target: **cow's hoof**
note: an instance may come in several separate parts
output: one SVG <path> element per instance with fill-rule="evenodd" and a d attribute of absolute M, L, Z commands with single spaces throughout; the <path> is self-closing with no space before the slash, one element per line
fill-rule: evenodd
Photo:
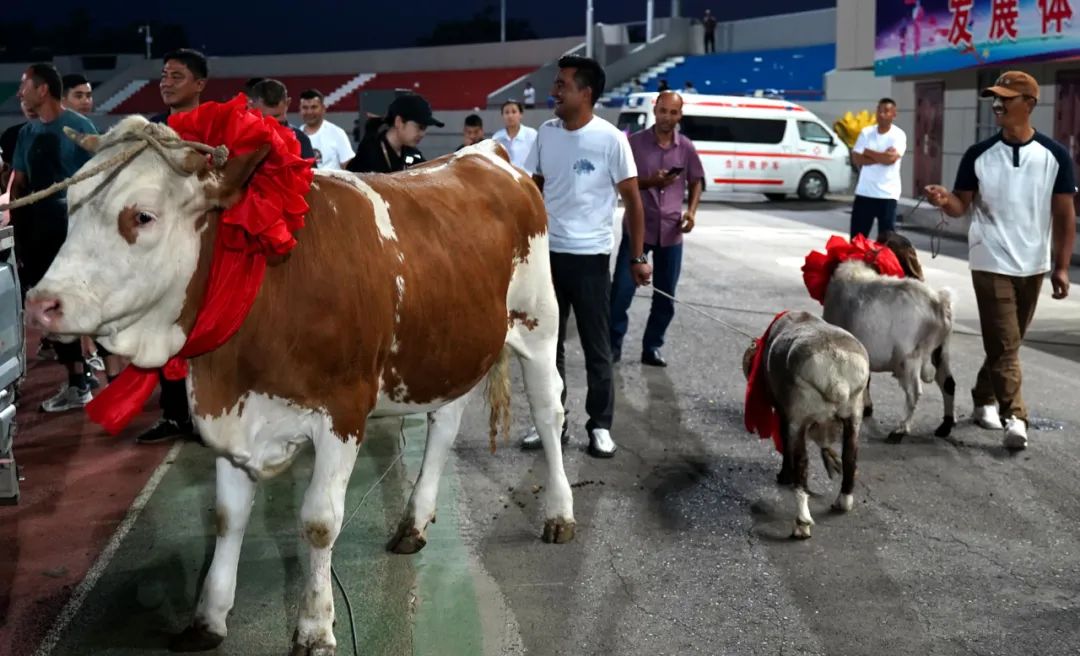
<path fill-rule="evenodd" d="M 208 651 L 216 649 L 224 640 L 225 636 L 216 634 L 210 631 L 208 627 L 200 623 L 194 623 L 170 639 L 169 646 L 169 651 L 187 653 Z"/>
<path fill-rule="evenodd" d="M 792 539 L 803 540 L 811 538 L 811 523 L 805 523 L 797 519 L 795 525 L 793 532 L 791 536 Z"/>
<path fill-rule="evenodd" d="M 955 425 L 955 421 L 954 417 L 945 417 L 943 421 L 935 431 L 935 436 L 941 438 L 949 437 Z"/>
<path fill-rule="evenodd" d="M 890 444 L 897 444 L 901 443 L 904 438 L 907 434 L 907 431 L 897 430 L 890 433 L 887 437 L 885 441 Z"/>
<path fill-rule="evenodd" d="M 576 524 L 572 521 L 568 521 L 559 519 L 549 519 L 545 523 L 542 539 L 546 543 L 564 544 L 572 541 L 574 537 Z"/>
<path fill-rule="evenodd" d="M 336 653 L 336 647 L 332 645 L 318 644 L 310 646 L 305 646 L 294 642 L 289 656 L 334 656 Z"/>
<path fill-rule="evenodd" d="M 794 480 L 792 472 L 790 470 L 782 468 L 780 472 L 778 473 L 776 478 L 777 484 L 782 485 L 789 485 L 793 484 Z"/>
<path fill-rule="evenodd" d="M 841 513 L 845 513 L 851 511 L 853 507 L 853 495 L 841 493 L 831 507 L 834 512 Z"/>
<path fill-rule="evenodd" d="M 425 546 L 427 541 L 425 535 L 420 530 L 416 528 L 412 520 L 404 520 L 400 524 L 396 534 L 387 545 L 387 550 L 397 554 L 405 555 L 409 555 L 417 553 Z"/>

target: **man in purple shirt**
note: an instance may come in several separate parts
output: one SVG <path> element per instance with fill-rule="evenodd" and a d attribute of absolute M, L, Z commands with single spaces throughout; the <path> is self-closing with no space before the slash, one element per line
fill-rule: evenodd
<path fill-rule="evenodd" d="M 645 253 L 653 252 L 654 289 L 674 295 L 681 268 L 684 234 L 692 231 L 703 187 L 704 169 L 691 140 L 675 131 L 682 117 L 683 100 L 679 94 L 668 90 L 657 97 L 654 109 L 655 125 L 650 129 L 634 133 L 629 140 L 639 175 L 638 182 L 644 207 L 645 221 Z M 623 340 L 628 328 L 628 310 L 634 296 L 635 286 L 629 270 L 629 244 L 627 232 L 624 228 L 612 284 L 611 331 L 611 346 L 614 363 L 620 360 Z M 665 368 L 667 364 L 660 351 L 666 330 L 674 315 L 674 303 L 667 297 L 654 293 L 649 317 L 643 339 L 642 363 Z M 690 191 L 688 209 L 683 213 L 683 200 L 688 186 Z"/>

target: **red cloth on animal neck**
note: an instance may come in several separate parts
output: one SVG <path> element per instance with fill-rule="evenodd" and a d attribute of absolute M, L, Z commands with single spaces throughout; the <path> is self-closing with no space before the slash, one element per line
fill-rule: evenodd
<path fill-rule="evenodd" d="M 751 366 L 746 391 L 744 407 L 744 423 L 747 430 L 752 433 L 757 432 L 762 439 L 772 439 L 778 452 L 783 453 L 783 445 L 780 433 L 780 420 L 775 408 L 775 404 L 767 378 L 765 356 L 767 340 L 774 324 L 788 312 L 784 311 L 776 315 L 760 339 L 754 340 L 757 347 Z"/>
<path fill-rule="evenodd" d="M 804 283 L 811 297 L 823 304 L 829 282 L 836 268 L 841 262 L 856 259 L 871 265 L 879 274 L 903 278 L 904 272 L 895 254 L 887 247 L 882 244 L 870 241 L 860 233 L 850 242 L 839 236 L 830 237 L 826 245 L 826 253 L 811 251 L 806 257 L 802 268 Z"/>
<path fill-rule="evenodd" d="M 228 147 L 230 156 L 245 155 L 268 143 L 272 147 L 248 183 L 241 200 L 221 213 L 203 304 L 184 345 L 161 369 L 167 380 L 183 380 L 188 374 L 187 360 L 214 350 L 229 340 L 241 326 L 255 300 L 263 279 L 268 255 L 285 255 L 297 244 L 293 233 L 303 226 L 308 207 L 305 198 L 313 179 L 312 161 L 299 158 L 299 144 L 292 130 L 273 119 L 247 109 L 246 96 L 239 94 L 227 103 L 206 102 L 192 111 L 170 115 L 169 124 L 184 140 Z M 158 370 L 129 366 L 87 406 L 88 417 L 115 436 L 142 410 L 158 382 Z"/>

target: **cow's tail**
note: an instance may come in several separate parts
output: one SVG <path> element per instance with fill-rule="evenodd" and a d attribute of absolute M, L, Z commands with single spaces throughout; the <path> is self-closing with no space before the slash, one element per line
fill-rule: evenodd
<path fill-rule="evenodd" d="M 509 437 L 511 424 L 511 384 L 509 360 L 509 348 L 504 346 L 487 377 L 487 399 L 490 410 L 489 429 L 489 440 L 492 453 L 496 452 L 496 442 L 500 427 L 505 439 Z"/>

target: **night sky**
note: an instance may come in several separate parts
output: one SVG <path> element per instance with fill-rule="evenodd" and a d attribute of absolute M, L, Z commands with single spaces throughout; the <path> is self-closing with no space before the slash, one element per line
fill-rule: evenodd
<path fill-rule="evenodd" d="M 184 24 L 192 46 L 204 48 L 208 55 L 260 54 L 344 50 L 363 50 L 412 46 L 441 20 L 469 18 L 491 0 L 297 0 L 285 2 L 269 0 L 243 5 L 212 0 L 173 0 L 169 2 L 132 2 L 128 0 L 55 0 L 49 3 L 48 19 L 41 17 L 40 4 L 31 2 L 4 3 L 4 20 L 28 20 L 42 25 L 50 20 L 62 22 L 66 9 L 82 6 L 89 7 L 97 25 L 124 25 L 141 19 Z M 507 17 L 527 19 L 541 38 L 584 34 L 585 0 L 507 0 Z M 773 14 L 835 6 L 835 0 L 755 0 L 749 3 L 732 0 L 683 0 L 683 15 L 699 17 L 707 7 L 721 20 Z M 595 21 L 612 23 L 644 20 L 646 0 L 594 0 Z M 670 13 L 670 0 L 656 0 L 656 14 L 661 17 Z"/>

